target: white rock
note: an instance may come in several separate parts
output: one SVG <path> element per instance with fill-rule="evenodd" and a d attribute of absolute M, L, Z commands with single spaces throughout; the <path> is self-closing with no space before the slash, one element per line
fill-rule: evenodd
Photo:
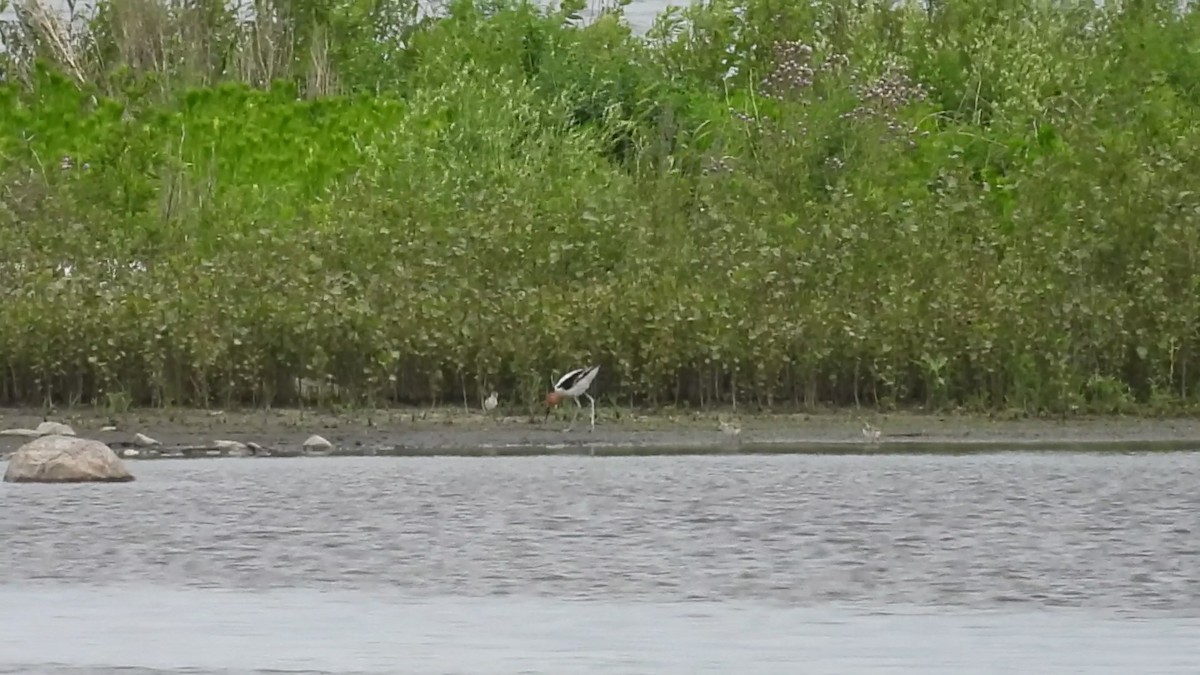
<path fill-rule="evenodd" d="M 312 435 L 304 442 L 303 446 L 306 451 L 315 452 L 327 451 L 332 449 L 333 445 L 326 439 L 318 435 Z"/>
<path fill-rule="evenodd" d="M 112 425 L 108 425 L 101 428 L 101 431 L 108 432 L 117 431 L 117 427 Z"/>
<path fill-rule="evenodd" d="M 62 423 L 49 421 L 44 421 L 38 425 L 36 432 L 41 435 L 54 435 L 75 436 L 76 432 L 68 425 Z"/>
<path fill-rule="evenodd" d="M 137 433 L 134 437 L 134 443 L 143 447 L 152 447 L 161 445 L 161 443 L 157 440 L 147 436 L 141 433 Z"/>
<path fill-rule="evenodd" d="M 122 451 L 121 455 L 124 457 L 128 457 L 130 458 L 137 457 L 141 454 L 137 449 L 127 448 Z"/>
<path fill-rule="evenodd" d="M 227 454 L 234 456 L 243 456 L 251 454 L 249 447 L 243 442 L 231 440 L 217 440 L 213 442 L 213 447 L 223 451 Z"/>
<path fill-rule="evenodd" d="M 0 436 L 25 437 L 32 438 L 36 438 L 42 435 L 36 430 L 24 428 L 13 428 L 11 429 L 0 430 Z"/>
<path fill-rule="evenodd" d="M 95 440 L 63 435 L 47 435 L 22 445 L 9 459 L 9 463 L 3 478 L 4 482 L 33 482 L 50 483 L 73 482 L 124 482 L 134 480 L 117 455 L 105 444 Z"/>

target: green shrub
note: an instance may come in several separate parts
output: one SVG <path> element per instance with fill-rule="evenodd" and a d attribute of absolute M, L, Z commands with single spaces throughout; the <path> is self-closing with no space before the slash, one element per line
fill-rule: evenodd
<path fill-rule="evenodd" d="M 1200 229 L 1200 89 L 1196 13 L 1144 4 L 1117 10 L 1080 4 L 950 0 L 931 7 L 721 0 L 669 12 L 643 37 L 628 28 L 618 8 L 580 26 L 581 2 L 545 11 L 515 0 L 456 0 L 442 17 L 418 19 L 409 0 L 266 6 L 258 20 L 162 5 L 148 22 L 142 0 L 106 0 L 83 34 L 59 38 L 46 20 L 10 32 L 0 92 L 0 403 L 97 402 L 118 395 L 140 404 L 293 404 L 304 380 L 333 381 L 342 400 L 360 404 L 452 402 L 494 389 L 532 405 L 555 373 L 585 362 L 603 365 L 597 392 L 621 403 L 951 405 L 1048 411 L 1126 409 L 1132 402 L 1193 401 L 1197 383 Z"/>

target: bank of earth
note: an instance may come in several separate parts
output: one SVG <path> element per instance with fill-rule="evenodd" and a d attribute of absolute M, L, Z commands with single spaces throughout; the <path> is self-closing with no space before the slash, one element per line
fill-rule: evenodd
<path fill-rule="evenodd" d="M 809 414 L 736 414 L 732 411 L 639 413 L 605 410 L 592 433 L 583 415 L 571 433 L 564 433 L 566 421 L 553 417 L 543 425 L 541 417 L 488 415 L 452 407 L 335 412 L 292 409 L 241 411 L 146 409 L 114 413 L 100 409 L 54 410 L 47 418 L 70 424 L 78 435 L 108 443 L 129 441 L 139 431 L 167 446 L 203 445 L 219 439 L 255 442 L 268 447 L 299 447 L 313 433 L 332 441 L 336 454 L 452 454 L 475 455 L 508 454 L 630 454 L 752 452 L 959 452 L 1032 449 L 1157 450 L 1200 450 L 1200 417 L 1153 418 L 1116 416 L 1043 419 L 995 419 L 985 415 L 901 413 L 879 413 L 865 409 Z M 0 428 L 35 428 L 47 414 L 44 410 L 0 410 Z M 862 432 L 864 420 L 881 431 L 878 443 L 867 442 Z M 0 437 L 0 452 L 7 453 L 29 439 Z M 737 436 L 721 432 L 718 421 L 729 421 L 741 428 Z"/>

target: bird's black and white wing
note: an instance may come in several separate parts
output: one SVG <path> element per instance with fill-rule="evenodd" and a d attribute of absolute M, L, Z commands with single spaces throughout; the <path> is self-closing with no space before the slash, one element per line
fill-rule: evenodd
<path fill-rule="evenodd" d="M 555 383 L 554 388 L 558 391 L 569 392 L 586 389 L 594 379 L 599 370 L 599 366 L 590 366 L 592 367 L 575 369 L 570 371 L 565 374 Z"/>

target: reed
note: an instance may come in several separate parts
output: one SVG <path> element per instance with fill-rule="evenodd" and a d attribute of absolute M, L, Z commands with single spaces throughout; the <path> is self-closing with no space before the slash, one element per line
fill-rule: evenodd
<path fill-rule="evenodd" d="M 545 11 L 518 0 L 455 0 L 441 17 L 421 17 L 413 0 L 263 1 L 248 10 L 207 1 L 102 0 L 94 17 L 67 26 L 28 1 L 4 32 L 0 112 L 0 404 L 102 403 L 115 397 L 141 405 L 287 405 L 311 388 L 346 405 L 475 401 L 495 389 L 507 400 L 536 405 L 552 374 L 583 363 L 602 364 L 597 396 L 624 405 L 923 406 L 1058 412 L 1188 404 L 1196 400 L 1200 261 L 1200 20 L 1168 2 L 1124 5 L 963 0 L 916 4 L 718 0 L 663 14 L 646 36 L 632 34 L 618 7 L 584 23 L 579 2 Z"/>

